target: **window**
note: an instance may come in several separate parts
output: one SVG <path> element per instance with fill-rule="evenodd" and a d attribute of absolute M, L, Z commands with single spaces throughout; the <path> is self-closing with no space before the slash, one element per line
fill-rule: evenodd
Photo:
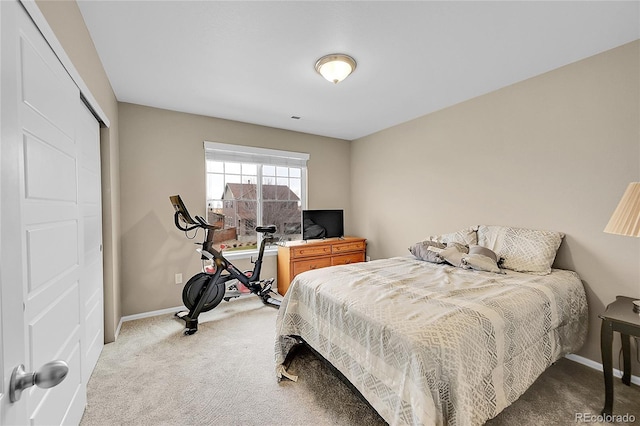
<path fill-rule="evenodd" d="M 222 228 L 214 232 L 214 245 L 217 249 L 226 251 L 255 250 L 259 246 L 261 234 L 256 233 L 255 227 L 262 225 L 276 225 L 277 229 L 276 236 L 283 240 L 301 239 L 301 211 L 306 208 L 306 165 L 308 154 L 209 142 L 205 142 L 207 207 L 207 219 L 209 223 L 215 223 Z"/>

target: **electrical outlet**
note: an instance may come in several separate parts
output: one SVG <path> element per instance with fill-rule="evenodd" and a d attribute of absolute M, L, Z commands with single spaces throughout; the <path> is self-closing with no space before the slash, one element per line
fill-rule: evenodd
<path fill-rule="evenodd" d="M 371 260 L 370 257 L 371 256 L 366 256 L 365 261 L 368 262 Z"/>
<path fill-rule="evenodd" d="M 181 273 L 176 273 L 175 276 L 175 284 L 181 284 L 183 282 L 182 275 Z"/>

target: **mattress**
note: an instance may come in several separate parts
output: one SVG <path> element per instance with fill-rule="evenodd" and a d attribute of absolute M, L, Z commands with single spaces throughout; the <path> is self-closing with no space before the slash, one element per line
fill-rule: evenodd
<path fill-rule="evenodd" d="M 585 342 L 587 327 L 587 303 L 582 282 L 575 272 L 556 269 L 544 276 L 508 271 L 502 274 L 469 270 L 421 261 L 411 257 L 397 257 L 369 262 L 325 268 L 300 274 L 292 282 L 280 308 L 277 321 L 275 349 L 276 370 L 279 376 L 296 374 L 285 370 L 284 363 L 287 355 L 302 339 L 340 371 L 388 423 L 422 425 L 478 425 L 495 416 L 520 396 L 548 366 L 566 354 L 577 351 Z"/>

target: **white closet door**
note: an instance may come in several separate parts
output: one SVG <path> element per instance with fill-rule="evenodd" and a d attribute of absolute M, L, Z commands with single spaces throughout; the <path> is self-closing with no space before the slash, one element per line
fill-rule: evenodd
<path fill-rule="evenodd" d="M 84 325 L 85 330 L 83 336 L 83 357 L 86 361 L 83 365 L 83 377 L 87 382 L 97 362 L 104 345 L 103 272 L 102 238 L 101 191 L 99 128 L 97 121 L 85 106 L 81 105 L 80 116 L 77 124 L 76 139 L 79 150 L 79 203 L 82 239 L 82 254 L 80 284 Z"/>
<path fill-rule="evenodd" d="M 0 398 L 1 424 L 79 424 L 86 402 L 86 384 L 102 347 L 102 273 L 98 125 L 81 101 L 79 91 L 21 5 L 15 1 L 2 1 L 0 7 L 2 53 L 0 63 L 1 87 L 0 126 L 1 130 L 0 219 L 2 269 L 0 273 L 3 382 L 7 388 L 11 372 L 21 363 L 28 373 L 55 359 L 65 360 L 69 367 L 68 377 L 56 387 L 44 389 L 34 386 L 24 390 L 18 402 L 10 402 L 5 387 Z"/>

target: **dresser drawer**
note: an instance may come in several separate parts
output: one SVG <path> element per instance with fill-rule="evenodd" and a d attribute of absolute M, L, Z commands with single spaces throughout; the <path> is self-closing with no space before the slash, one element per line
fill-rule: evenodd
<path fill-rule="evenodd" d="M 303 246 L 292 248 L 291 253 L 291 257 L 294 258 L 310 257 L 315 256 L 327 255 L 331 253 L 331 246 L 329 245 L 315 246 L 313 245 Z"/>
<path fill-rule="evenodd" d="M 315 269 L 331 266 L 331 258 L 328 257 L 324 258 L 309 260 L 305 260 L 297 261 L 293 262 L 293 275 L 295 276 L 303 272 Z"/>
<path fill-rule="evenodd" d="M 355 242 L 349 242 L 333 244 L 332 247 L 332 253 L 336 254 L 354 251 L 359 251 L 365 249 L 365 241 L 357 241 Z"/>
<path fill-rule="evenodd" d="M 331 263 L 333 266 L 338 265 L 350 264 L 353 263 L 364 262 L 365 258 L 365 254 L 361 252 L 362 253 L 356 253 L 334 256 L 331 259 Z"/>
<path fill-rule="evenodd" d="M 294 277 L 303 272 L 331 266 L 355 263 L 365 261 L 366 239 L 348 236 L 341 238 L 331 238 L 323 240 L 309 241 L 293 241 L 279 245 L 277 260 L 277 290 L 279 294 L 285 295 Z"/>

